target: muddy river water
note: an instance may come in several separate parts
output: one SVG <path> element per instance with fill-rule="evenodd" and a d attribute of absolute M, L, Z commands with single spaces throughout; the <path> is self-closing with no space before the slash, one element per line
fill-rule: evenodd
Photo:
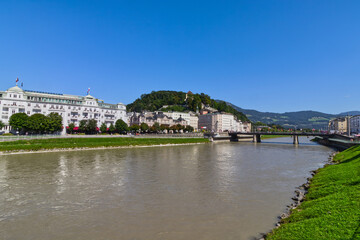
<path fill-rule="evenodd" d="M 195 145 L 67 152 L 25 154 L 0 156 L 0 239 L 53 239 L 123 239 L 128 240 L 147 239 L 217 239 L 249 239 L 273 228 L 277 218 L 291 201 L 295 188 L 305 182 L 310 175 L 309 171 L 317 169 L 325 163 L 332 150 L 310 142 L 307 138 L 300 138 L 300 146 L 293 146 L 291 138 L 278 138 L 264 141 L 260 144 L 246 143 L 214 143 Z"/>

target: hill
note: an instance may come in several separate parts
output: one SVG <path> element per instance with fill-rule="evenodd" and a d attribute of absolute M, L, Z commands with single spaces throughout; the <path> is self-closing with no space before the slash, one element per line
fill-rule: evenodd
<path fill-rule="evenodd" d="M 343 112 L 338 115 L 342 116 L 351 116 L 360 115 L 360 111 L 349 111 L 347 112 Z"/>
<path fill-rule="evenodd" d="M 327 129 L 329 120 L 338 117 L 340 114 L 337 115 L 324 113 L 315 111 L 308 111 L 288 112 L 282 113 L 262 112 L 254 110 L 246 109 L 241 108 L 230 103 L 226 103 L 231 106 L 235 109 L 242 112 L 253 122 L 257 122 L 259 121 L 268 124 L 278 124 L 283 126 L 287 128 L 303 128 Z"/>
<path fill-rule="evenodd" d="M 179 111 L 181 112 L 202 110 L 203 106 L 208 106 L 222 112 L 226 112 L 234 114 L 238 119 L 244 122 L 249 120 L 246 115 L 234 108 L 230 105 L 223 101 L 217 101 L 211 98 L 207 95 L 203 93 L 199 94 L 188 93 L 175 91 L 154 91 L 150 93 L 142 95 L 132 103 L 127 105 L 127 111 L 133 112 L 150 111 L 155 111 L 159 110 L 164 111 Z"/>

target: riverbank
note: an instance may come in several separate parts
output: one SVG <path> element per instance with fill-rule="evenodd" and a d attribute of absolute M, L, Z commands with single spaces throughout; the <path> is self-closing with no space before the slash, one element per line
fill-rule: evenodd
<path fill-rule="evenodd" d="M 281 239 L 342 239 L 360 239 L 360 146 L 355 146 L 338 154 L 334 157 L 333 162 L 338 164 L 328 165 L 316 171 L 314 176 L 310 181 L 310 186 L 304 185 L 308 192 L 305 196 L 302 203 L 296 208 L 291 210 L 290 216 L 281 220 L 281 225 L 266 236 L 266 239 L 274 240 Z"/>
<path fill-rule="evenodd" d="M 117 148 L 141 146 L 152 146 L 175 145 L 185 144 L 204 143 L 209 142 L 208 139 L 200 138 L 67 138 L 65 139 L 59 138 L 57 139 L 47 139 L 25 140 L 14 141 L 4 142 L 0 143 L 0 154 L 21 153 L 34 152 L 76 150 L 100 149 L 109 148 Z"/>

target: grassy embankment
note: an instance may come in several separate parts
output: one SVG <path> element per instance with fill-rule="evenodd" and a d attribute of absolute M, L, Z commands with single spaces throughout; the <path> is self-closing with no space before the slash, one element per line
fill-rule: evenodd
<path fill-rule="evenodd" d="M 56 139 L 46 139 L 28 140 L 24 140 L 5 142 L 0 142 L 0 152 L 32 151 L 59 149 L 88 148 L 111 147 L 136 146 L 147 146 L 151 145 L 172 144 L 176 144 L 199 143 L 208 142 L 208 139 L 200 138 L 60 138 Z"/>
<path fill-rule="evenodd" d="M 311 180 L 310 187 L 303 203 L 296 209 L 292 211 L 291 216 L 282 220 L 282 224 L 279 228 L 275 229 L 268 235 L 266 239 L 276 240 L 277 239 L 290 239 L 294 240 L 299 239 L 303 240 L 306 239 L 343 239 L 360 239 L 360 146 L 356 146 L 337 154 L 333 160 L 339 164 L 333 165 L 328 165 L 323 168 L 318 170 L 316 174 Z"/>
<path fill-rule="evenodd" d="M 261 135 L 261 139 L 268 139 L 277 138 L 288 137 L 292 137 L 288 135 Z"/>

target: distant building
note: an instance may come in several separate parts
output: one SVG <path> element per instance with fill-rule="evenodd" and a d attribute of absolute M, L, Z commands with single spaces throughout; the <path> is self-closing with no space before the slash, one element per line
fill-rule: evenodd
<path fill-rule="evenodd" d="M 156 111 L 158 112 L 147 112 L 139 113 L 133 112 L 135 113 L 129 113 L 129 125 L 133 125 L 135 124 L 139 125 L 142 123 L 146 123 L 149 127 L 153 126 L 156 122 L 160 125 L 164 125 L 170 127 L 174 125 L 180 124 L 185 126 L 188 125 L 186 120 L 184 118 L 180 117 L 176 119 L 174 119 L 164 114 L 164 112 Z"/>
<path fill-rule="evenodd" d="M 244 122 L 242 123 L 243 127 L 243 132 L 251 132 L 252 125 L 251 122 Z"/>
<path fill-rule="evenodd" d="M 354 116 L 350 118 L 350 130 L 352 134 L 359 134 L 360 132 L 360 115 L 356 115 L 358 116 Z"/>
<path fill-rule="evenodd" d="M 62 123 L 64 128 L 61 134 L 65 134 L 66 126 L 73 122 L 77 127 L 82 119 L 83 120 L 93 119 L 97 120 L 98 128 L 102 123 L 106 123 L 106 125 L 115 124 L 116 120 L 121 119 L 127 122 L 126 107 L 123 103 L 113 104 L 109 104 L 88 94 L 87 96 L 82 96 L 34 91 L 24 90 L 17 86 L 14 86 L 5 91 L 0 91 L 0 120 L 5 123 L 6 127 L 2 130 L 6 132 L 10 132 L 9 120 L 11 116 L 16 113 L 25 113 L 28 115 L 39 113 L 46 115 L 54 112 L 59 114 L 63 119 Z"/>
<path fill-rule="evenodd" d="M 168 116 L 172 118 L 173 119 L 177 119 L 181 118 L 185 119 L 186 123 L 186 125 L 188 125 L 194 128 L 195 131 L 197 131 L 198 127 L 198 119 L 199 119 L 197 115 L 193 112 L 187 112 L 189 113 L 181 112 L 163 112 L 163 114 Z"/>
<path fill-rule="evenodd" d="M 341 133 L 346 133 L 348 128 L 348 124 L 347 117 L 338 117 L 340 118 L 336 118 L 329 121 L 328 129 L 330 133 L 338 133 L 343 134 Z"/>
<path fill-rule="evenodd" d="M 235 119 L 234 115 L 233 115 L 229 113 L 222 113 L 216 112 L 218 113 L 212 113 L 204 114 L 199 116 L 199 129 L 203 129 L 212 132 L 223 132 L 227 131 L 232 132 L 240 132 L 244 131 L 244 126 L 242 122 Z M 248 128 L 248 125 L 246 125 L 246 128 Z"/>

